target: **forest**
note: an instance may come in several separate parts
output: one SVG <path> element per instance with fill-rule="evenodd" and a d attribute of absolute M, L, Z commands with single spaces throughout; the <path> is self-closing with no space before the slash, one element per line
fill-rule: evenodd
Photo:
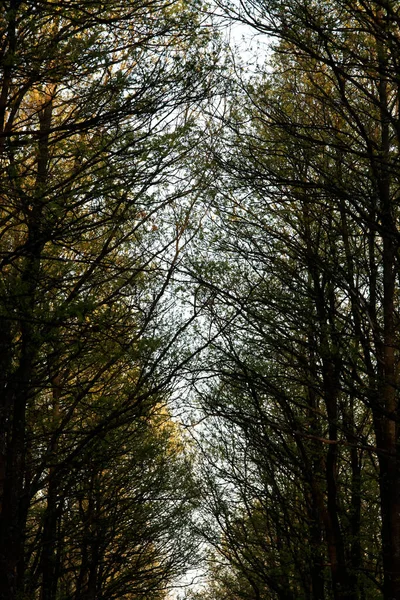
<path fill-rule="evenodd" d="M 0 0 L 0 600 L 400 600 L 400 0 Z"/>

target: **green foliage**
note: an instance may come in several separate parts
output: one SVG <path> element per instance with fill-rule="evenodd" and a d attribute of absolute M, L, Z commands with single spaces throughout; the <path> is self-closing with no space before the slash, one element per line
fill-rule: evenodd
<path fill-rule="evenodd" d="M 394 597 L 400 594 L 397 559 L 400 540 L 396 532 L 399 491 L 398 424 L 399 307 L 398 302 L 398 126 L 398 15 L 393 3 L 247 2 L 224 7 L 259 32 L 273 36 L 271 60 L 259 77 L 239 82 L 233 108 L 225 112 L 225 133 L 214 152 L 214 187 L 207 198 L 214 210 L 207 247 L 198 261 L 193 260 L 189 269 L 205 295 L 211 295 L 207 323 L 212 345 L 204 371 L 199 373 L 196 394 L 205 414 L 217 424 L 210 434 L 222 440 L 208 452 L 215 476 L 209 476 L 209 511 L 222 534 L 212 536 L 217 561 L 223 555 L 229 577 L 242 582 L 242 597 L 336 599 Z M 221 598 L 233 588 L 230 580 L 221 578 Z M 212 255 L 208 272 L 202 265 Z"/>
<path fill-rule="evenodd" d="M 168 398 L 182 362 L 175 350 L 185 326 L 180 322 L 166 328 L 165 310 L 176 265 L 176 249 L 182 227 L 171 208 L 175 201 L 187 196 L 189 188 L 185 179 L 188 153 L 197 141 L 192 115 L 209 98 L 218 44 L 211 27 L 200 27 L 199 2 L 92 2 L 38 2 L 11 0 L 0 5 L 0 262 L 1 276 L 0 313 L 0 504 L 0 598 L 80 599 L 162 597 L 173 578 L 184 569 L 189 547 L 184 542 L 193 496 L 188 464 L 166 412 L 163 424 L 153 410 Z M 155 236 L 160 222 L 166 226 Z"/>

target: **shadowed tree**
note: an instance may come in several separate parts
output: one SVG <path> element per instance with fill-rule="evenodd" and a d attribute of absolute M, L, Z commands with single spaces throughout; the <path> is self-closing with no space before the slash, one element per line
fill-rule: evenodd
<path fill-rule="evenodd" d="M 263 517 L 279 505 L 287 511 L 291 530 L 300 510 L 304 539 L 319 552 L 312 561 L 311 586 L 305 598 L 397 598 L 400 594 L 398 411 L 398 183 L 399 179 L 398 96 L 398 6 L 389 2 L 283 3 L 256 1 L 228 7 L 234 18 L 252 25 L 258 32 L 274 36 L 270 67 L 260 77 L 240 84 L 243 95 L 224 116 L 227 132 L 220 151 L 214 147 L 216 179 L 212 232 L 213 254 L 204 252 L 191 269 L 209 299 L 210 328 L 224 332 L 210 357 L 210 370 L 217 382 L 214 390 L 197 390 L 207 412 L 234 423 L 255 454 L 253 459 L 269 483 L 253 510 L 274 491 Z M 274 481 L 286 482 L 276 498 Z M 305 564 L 298 564 L 296 577 L 304 576 Z M 296 500 L 291 496 L 294 482 L 299 486 Z M 293 537 L 285 545 L 289 552 Z M 298 552 L 303 552 L 299 535 Z M 321 581 L 321 560 L 325 568 Z"/>
<path fill-rule="evenodd" d="M 57 586 L 64 566 L 62 535 L 69 510 L 81 515 L 76 540 L 90 530 L 88 522 L 103 505 L 96 495 L 103 468 L 111 468 L 107 461 L 108 445 L 121 444 L 128 424 L 150 413 L 151 406 L 163 401 L 189 352 L 183 352 L 179 340 L 193 315 L 171 328 L 165 327 L 168 292 L 179 256 L 187 209 L 184 200 L 192 185 L 185 172 L 186 157 L 195 141 L 193 115 L 208 96 L 217 54 L 208 50 L 212 33 L 210 27 L 202 27 L 198 4 L 158 2 L 49 2 L 12 0 L 0 3 L 0 287 L 1 388 L 0 425 L 0 598 L 10 600 L 39 594 L 26 571 L 27 561 L 41 586 L 40 600 L 55 600 L 62 593 Z M 93 576 L 86 543 L 82 541 L 82 575 L 66 593 L 71 598 Z M 33 515 L 43 520 L 31 530 Z M 81 496 L 78 481 L 86 486 Z M 34 555 L 27 557 L 27 543 Z"/>

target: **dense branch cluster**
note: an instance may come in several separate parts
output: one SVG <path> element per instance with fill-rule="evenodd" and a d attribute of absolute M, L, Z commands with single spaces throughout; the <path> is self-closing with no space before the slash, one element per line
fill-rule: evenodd
<path fill-rule="evenodd" d="M 209 310 L 209 328 L 221 332 L 209 353 L 208 369 L 198 373 L 197 396 L 210 420 L 208 461 L 214 464 L 214 478 L 207 472 L 210 495 L 205 535 L 214 547 L 211 589 L 207 598 L 345 599 L 400 598 L 399 375 L 399 101 L 399 5 L 393 2 L 267 2 L 257 1 L 224 6 L 234 18 L 271 37 L 269 65 L 261 74 L 238 83 L 237 100 L 222 118 L 220 149 L 214 150 L 215 181 L 210 241 L 214 250 L 206 250 L 188 267 L 213 300 Z"/>
<path fill-rule="evenodd" d="M 176 373 L 188 357 L 179 343 L 185 328 L 183 320 L 165 329 L 167 297 L 180 249 L 179 211 L 172 208 L 177 198 L 186 196 L 191 185 L 183 179 L 188 153 L 195 140 L 192 115 L 208 96 L 213 63 L 209 28 L 203 28 L 196 3 L 140 2 L 47 2 L 11 0 L 0 4 L 1 56 L 0 89 L 0 262 L 2 272 L 0 302 L 1 387 L 0 426 L 0 598 L 5 599 L 161 598 L 173 579 L 185 568 L 192 544 L 185 533 L 195 498 L 189 461 L 165 406 Z M 164 238 L 154 236 L 161 220 Z"/>
<path fill-rule="evenodd" d="M 186 596 L 203 600 L 389 600 L 400 598 L 399 308 L 400 73 L 400 5 L 394 0 L 289 0 L 244 0 L 205 7 L 196 0 L 83 1 L 7 0 L 0 7 L 0 600 L 166 600 L 171 586 L 198 559 L 196 548 L 206 547 L 209 583 Z M 214 26 L 218 17 L 244 24 L 269 42 L 269 50 L 251 74 L 224 48 L 223 37 Z M 192 442 L 172 414 L 178 407 L 183 415 L 189 402 L 195 403 Z"/>

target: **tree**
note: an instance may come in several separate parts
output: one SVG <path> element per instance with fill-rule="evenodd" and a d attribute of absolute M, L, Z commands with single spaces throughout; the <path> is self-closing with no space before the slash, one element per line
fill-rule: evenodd
<path fill-rule="evenodd" d="M 179 347 L 179 336 L 189 324 L 181 322 L 172 330 L 164 327 L 168 291 L 179 256 L 185 198 L 190 188 L 185 177 L 185 158 L 195 140 L 191 110 L 208 97 L 217 53 L 208 51 L 212 30 L 201 26 L 197 3 L 90 1 L 65 3 L 12 0 L 0 4 L 1 55 L 0 90 L 1 215 L 0 250 L 2 276 L 0 302 L 1 373 L 0 448 L 0 597 L 9 600 L 40 594 L 41 600 L 53 600 L 61 594 L 61 543 L 68 512 L 77 528 L 76 539 L 83 535 L 90 515 L 74 518 L 80 502 L 95 503 L 94 491 L 102 476 L 102 467 L 93 467 L 88 457 L 110 469 L 107 442 L 121 445 L 127 424 L 149 413 L 150 407 L 163 402 L 180 367 L 189 357 Z M 122 472 L 115 471 L 110 487 L 117 486 Z M 29 580 L 32 571 L 40 585 Z M 79 593 L 68 587 L 66 595 Z M 42 520 L 32 530 L 36 517 Z M 120 449 L 122 458 L 130 451 Z M 181 201 L 181 210 L 172 206 Z"/>
<path fill-rule="evenodd" d="M 282 496 L 269 499 L 268 511 L 278 502 L 293 518 L 299 510 L 306 525 L 301 531 L 311 546 L 322 550 L 314 560 L 310 598 L 373 598 L 381 593 L 381 564 L 384 578 L 383 597 L 390 599 L 400 596 L 399 539 L 398 374 L 398 235 L 397 222 L 398 200 L 398 15 L 394 3 L 366 1 L 355 5 L 347 2 L 317 3 L 242 2 L 237 10 L 230 6 L 235 18 L 251 24 L 259 32 L 274 36 L 273 73 L 266 72 L 257 80 L 241 84 L 246 102 L 238 109 L 236 103 L 228 119 L 225 150 L 215 158 L 225 174 L 215 179 L 225 184 L 218 188 L 214 217 L 223 232 L 215 246 L 225 259 L 224 269 L 205 277 L 201 262 L 191 270 L 213 297 L 209 320 L 224 333 L 216 347 L 217 360 L 212 368 L 224 393 L 204 393 L 207 411 L 234 422 L 262 460 L 262 474 L 270 474 L 270 482 L 286 480 Z M 329 577 L 318 580 L 320 560 L 329 565 Z M 380 503 L 380 515 L 371 524 L 370 509 Z M 291 493 L 294 479 L 302 492 L 294 499 Z M 304 575 L 303 565 L 297 566 L 298 575 Z"/>
<path fill-rule="evenodd" d="M 41 587 L 41 594 L 61 598 L 91 598 L 95 599 L 130 598 L 163 598 L 173 578 L 181 574 L 194 559 L 195 551 L 187 532 L 196 500 L 189 457 L 184 452 L 178 429 L 174 427 L 165 408 L 150 406 L 131 422 L 102 436 L 81 459 L 80 464 L 60 478 L 55 505 L 51 514 L 48 500 L 40 494 L 36 497 L 28 517 L 27 562 L 25 576 L 26 597 L 37 598 Z M 54 537 L 47 536 L 50 518 L 55 520 Z"/>

